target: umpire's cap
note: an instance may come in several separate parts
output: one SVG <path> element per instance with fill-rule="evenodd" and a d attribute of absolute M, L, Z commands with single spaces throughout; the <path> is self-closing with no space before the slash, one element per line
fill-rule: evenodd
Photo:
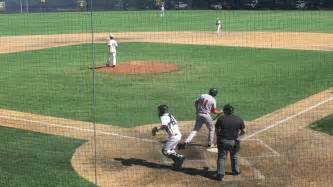
<path fill-rule="evenodd" d="M 210 88 L 209 91 L 209 95 L 213 96 L 213 97 L 217 96 L 218 92 L 219 91 L 215 88 Z"/>
<path fill-rule="evenodd" d="M 163 114 L 168 112 L 168 106 L 166 104 L 162 104 L 158 106 L 159 117 L 160 116 L 164 115 Z"/>
<path fill-rule="evenodd" d="M 115 38 L 115 37 L 111 32 L 109 35 L 110 38 Z"/>
<path fill-rule="evenodd" d="M 223 112 L 226 114 L 232 114 L 234 111 L 234 107 L 229 104 L 227 104 L 223 106 Z"/>

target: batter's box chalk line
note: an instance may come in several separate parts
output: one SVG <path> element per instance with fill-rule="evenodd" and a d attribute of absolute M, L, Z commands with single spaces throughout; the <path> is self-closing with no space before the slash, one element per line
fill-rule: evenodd
<path fill-rule="evenodd" d="M 269 157 L 277 157 L 281 156 L 279 152 L 278 152 L 268 145 L 261 140 L 259 139 L 246 139 L 248 140 L 243 140 L 240 142 L 249 141 L 254 141 L 259 142 L 259 144 L 266 148 L 268 151 L 269 149 L 270 154 L 261 155 L 253 156 L 241 156 L 241 158 L 252 158 Z M 216 148 L 208 148 L 207 151 L 210 152 L 214 153 L 218 153 L 218 149 Z"/>

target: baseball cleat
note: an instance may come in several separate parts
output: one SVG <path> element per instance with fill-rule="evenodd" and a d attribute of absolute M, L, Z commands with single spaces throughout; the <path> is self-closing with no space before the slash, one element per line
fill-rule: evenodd
<path fill-rule="evenodd" d="M 217 145 L 215 144 L 211 144 L 210 146 L 210 144 L 206 147 L 211 148 L 217 148 Z"/>
<path fill-rule="evenodd" d="M 182 166 L 185 158 L 183 157 L 179 158 L 178 161 L 177 159 L 173 165 L 174 169 L 182 169 Z"/>
<path fill-rule="evenodd" d="M 217 174 L 214 179 L 218 181 L 224 181 L 224 176 L 220 174 Z"/>
<path fill-rule="evenodd" d="M 241 174 L 241 172 L 232 172 L 232 175 L 236 176 Z"/>

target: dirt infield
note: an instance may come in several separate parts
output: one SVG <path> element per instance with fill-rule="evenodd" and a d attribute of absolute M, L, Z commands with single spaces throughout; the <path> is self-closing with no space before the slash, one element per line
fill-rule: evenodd
<path fill-rule="evenodd" d="M 107 66 L 96 67 L 96 71 L 102 73 L 126 74 L 147 74 L 160 73 L 164 73 L 176 71 L 178 70 L 178 65 L 174 64 L 169 64 L 164 62 L 154 61 L 126 61 L 128 62 L 123 62 L 115 67 L 105 67 Z"/>
<path fill-rule="evenodd" d="M 210 32 L 123 32 L 119 33 L 114 33 L 114 34 L 119 42 L 143 42 L 166 43 L 180 44 L 201 45 L 229 46 L 238 47 L 269 48 L 298 49 L 301 50 L 310 50 L 333 51 L 333 34 L 329 33 L 307 33 L 285 32 L 227 32 L 220 35 Z M 4 36 L 0 37 L 0 43 L 5 45 L 0 45 L 0 53 L 13 53 L 23 51 L 27 51 L 55 47 L 73 45 L 92 42 L 91 33 L 81 33 L 79 34 L 66 34 L 44 35 L 14 36 Z M 94 33 L 94 42 L 105 42 L 108 35 L 108 33 Z"/>
<path fill-rule="evenodd" d="M 203 182 L 209 186 L 221 186 L 220 182 L 209 179 L 215 169 L 216 153 L 207 152 L 200 144 L 205 144 L 207 131 L 204 127 L 195 140 L 196 145 L 191 146 L 184 154 L 188 157 L 183 171 L 173 171 L 170 166 L 170 161 L 164 158 L 160 152 L 161 146 L 161 141 L 165 139 L 165 135 L 161 134 L 154 138 L 150 135 L 150 128 L 158 124 L 145 125 L 132 129 L 126 129 L 100 124 L 94 125 L 90 123 L 6 110 L 0 110 L 0 124 L 4 126 L 51 134 L 66 136 L 88 140 L 86 144 L 78 148 L 72 158 L 72 165 L 79 175 L 102 186 L 202 186 Z M 328 135 L 304 128 L 305 126 L 326 116 L 333 113 L 333 87 L 322 92 L 257 119 L 246 123 L 248 130 L 247 135 L 243 139 L 241 154 L 241 164 L 242 176 L 236 177 L 227 174 L 225 184 L 244 186 L 301 186 L 309 183 L 313 186 L 329 186 L 333 183 L 331 176 L 333 165 L 332 161 L 333 149 L 333 137 Z M 193 125 L 192 121 L 180 122 L 182 131 L 186 137 Z"/>

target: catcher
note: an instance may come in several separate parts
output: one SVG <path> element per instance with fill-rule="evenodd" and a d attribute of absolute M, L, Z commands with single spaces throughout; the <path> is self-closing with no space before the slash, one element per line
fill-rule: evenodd
<path fill-rule="evenodd" d="M 163 146 L 162 150 L 162 154 L 171 159 L 175 162 L 174 163 L 173 165 L 174 169 L 181 169 L 184 159 L 185 159 L 183 155 L 176 153 L 175 149 L 177 145 L 181 139 L 181 135 L 182 136 L 178 127 L 177 120 L 168 111 L 168 106 L 164 104 L 159 106 L 158 107 L 158 111 L 161 123 L 161 127 L 154 127 L 152 130 L 152 135 L 155 136 L 157 132 L 161 130 L 165 130 L 169 136 L 168 139 Z"/>

